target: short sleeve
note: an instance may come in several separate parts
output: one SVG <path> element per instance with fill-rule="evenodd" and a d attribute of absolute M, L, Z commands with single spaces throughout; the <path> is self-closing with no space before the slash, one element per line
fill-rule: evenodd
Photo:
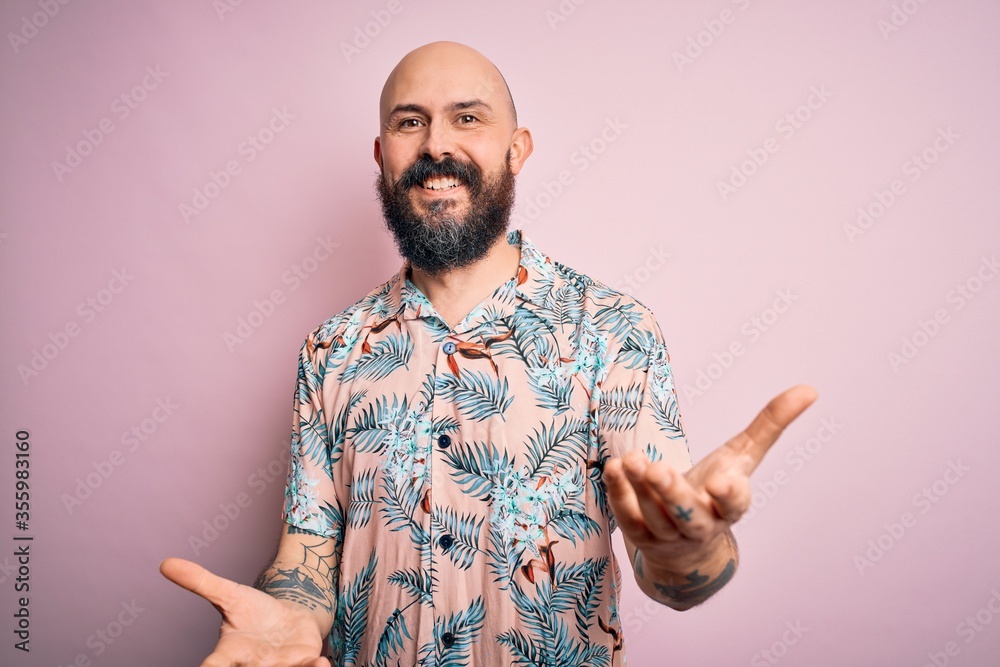
<path fill-rule="evenodd" d="M 598 409 L 598 440 L 601 446 L 601 457 L 620 457 L 636 449 L 643 451 L 651 461 L 665 460 L 681 471 L 687 471 L 692 465 L 686 434 L 680 412 L 669 354 L 660 327 L 649 312 L 624 341 L 613 361 L 603 384 Z"/>
<path fill-rule="evenodd" d="M 343 515 L 337 502 L 330 457 L 330 434 L 324 414 L 322 395 L 322 379 L 316 370 L 314 355 L 318 351 L 310 336 L 302 345 L 298 361 L 298 372 L 293 401 L 291 448 L 282 516 L 287 523 L 303 530 L 329 537 L 337 537 L 343 531 Z"/>

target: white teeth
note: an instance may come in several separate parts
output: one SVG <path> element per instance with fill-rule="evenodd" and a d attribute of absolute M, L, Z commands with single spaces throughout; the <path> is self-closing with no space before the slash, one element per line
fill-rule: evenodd
<path fill-rule="evenodd" d="M 445 189 L 458 186 L 459 184 L 458 179 L 451 177 L 445 178 L 435 178 L 429 179 L 422 184 L 424 188 L 428 189 L 437 190 Z"/>

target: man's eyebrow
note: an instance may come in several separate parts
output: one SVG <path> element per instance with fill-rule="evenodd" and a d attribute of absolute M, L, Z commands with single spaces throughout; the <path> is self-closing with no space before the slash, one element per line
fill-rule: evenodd
<path fill-rule="evenodd" d="M 420 114 L 428 115 L 427 109 L 417 104 L 398 104 L 389 112 L 388 116 L 391 117 L 400 113 L 409 112 L 422 113 Z"/>
<path fill-rule="evenodd" d="M 462 101 L 453 103 L 449 108 L 454 111 L 463 110 L 474 108 L 482 108 L 491 113 L 493 109 L 484 101 L 477 98 L 472 100 Z M 409 103 L 407 104 L 399 104 L 394 107 L 388 115 L 390 118 L 401 113 L 411 112 L 418 113 L 429 116 L 430 113 L 428 109 L 418 104 Z"/>
<path fill-rule="evenodd" d="M 492 108 L 485 101 L 478 99 L 471 100 L 454 103 L 451 108 L 454 110 L 462 110 L 479 107 L 483 108 L 489 112 L 492 112 Z"/>

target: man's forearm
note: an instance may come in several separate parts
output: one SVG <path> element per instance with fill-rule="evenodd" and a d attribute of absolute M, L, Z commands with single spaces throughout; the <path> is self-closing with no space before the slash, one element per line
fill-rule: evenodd
<path fill-rule="evenodd" d="M 315 619 L 321 636 L 325 637 L 331 630 L 336 610 L 336 579 L 335 574 L 338 570 L 337 554 L 333 553 L 327 554 L 319 553 L 316 549 L 305 544 L 303 557 L 297 560 L 276 558 L 272 564 L 259 575 L 253 587 L 279 600 L 308 613 Z"/>
<path fill-rule="evenodd" d="M 650 562 L 637 547 L 633 557 L 636 580 L 645 594 L 660 603 L 681 611 L 689 609 L 705 601 L 727 584 L 735 573 L 738 562 L 738 552 L 734 537 L 728 532 L 720 535 L 715 544 L 707 546 L 705 553 L 699 557 L 667 563 Z"/>

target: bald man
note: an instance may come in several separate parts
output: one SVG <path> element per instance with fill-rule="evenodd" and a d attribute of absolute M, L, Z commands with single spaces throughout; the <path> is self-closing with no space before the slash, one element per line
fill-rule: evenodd
<path fill-rule="evenodd" d="M 209 600 L 223 615 L 220 640 L 203 665 L 227 665 L 616 666 L 626 664 L 619 605 L 620 573 L 611 545 L 611 532 L 620 527 L 636 582 L 651 599 L 680 611 L 699 605 L 723 587 L 736 571 L 737 551 L 730 527 L 750 506 L 749 476 L 785 427 L 816 399 L 816 390 L 800 384 L 773 399 L 744 431 L 692 466 L 663 336 L 650 311 L 637 301 L 550 258 L 518 230 L 507 231 L 516 177 L 532 150 L 531 133 L 517 123 L 514 102 L 499 70 L 469 46 L 438 41 L 409 52 L 391 72 L 381 94 L 379 135 L 374 142 L 378 192 L 386 222 L 405 261 L 397 274 L 308 335 L 300 351 L 289 470 L 278 553 L 251 588 L 217 576 L 189 561 L 169 557 L 159 566 L 165 577 Z"/>

